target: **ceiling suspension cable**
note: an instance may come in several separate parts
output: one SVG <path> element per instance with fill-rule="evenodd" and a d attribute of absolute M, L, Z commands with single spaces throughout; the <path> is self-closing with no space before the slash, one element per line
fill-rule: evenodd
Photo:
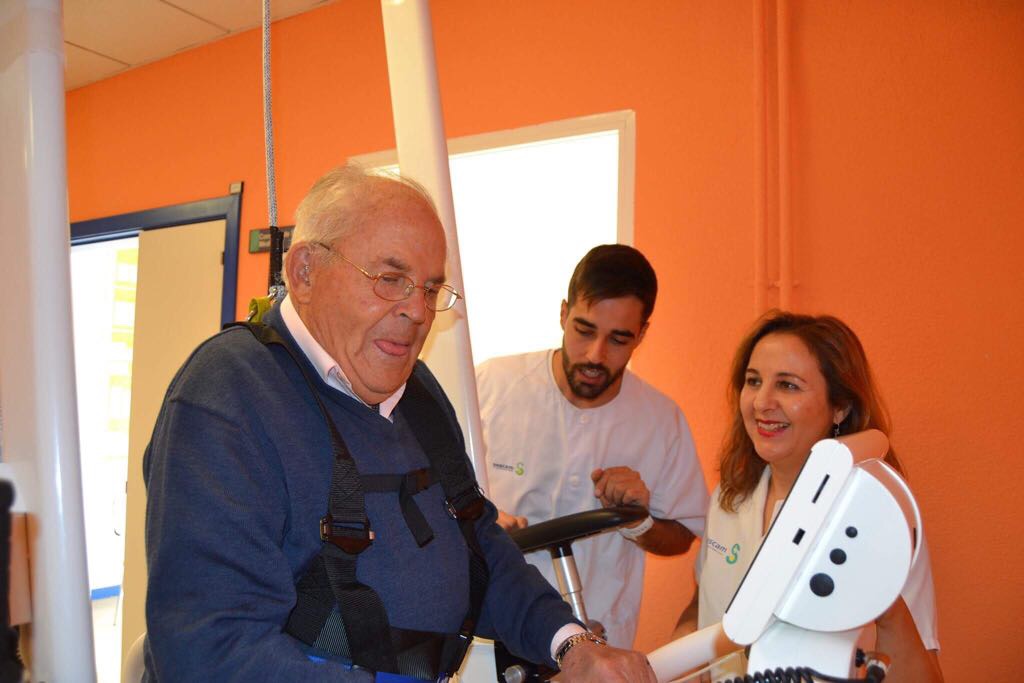
<path fill-rule="evenodd" d="M 270 234 L 270 262 L 268 282 L 268 293 L 271 301 L 282 299 L 285 293 L 282 276 L 283 234 L 278 227 L 274 156 L 271 76 L 271 47 L 270 42 L 271 0 L 263 0 L 262 45 L 263 109 L 265 155 L 265 167 L 267 186 L 268 214 Z"/>

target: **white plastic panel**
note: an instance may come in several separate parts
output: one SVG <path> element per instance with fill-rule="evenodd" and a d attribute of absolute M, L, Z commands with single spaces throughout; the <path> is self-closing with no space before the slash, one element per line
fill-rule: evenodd
<path fill-rule="evenodd" d="M 803 628 L 816 631 L 839 631 L 858 627 L 873 621 L 895 601 L 906 580 L 910 568 L 911 540 L 902 510 L 887 488 L 871 475 L 856 467 L 828 520 L 777 612 L 780 619 Z"/>
<path fill-rule="evenodd" d="M 849 450 L 840 442 L 828 438 L 815 444 L 787 499 L 768 533 L 723 618 L 723 626 L 728 637 L 738 644 L 751 644 L 764 632 L 788 589 L 793 576 L 804 560 L 827 519 L 829 512 L 853 466 L 853 458 Z"/>

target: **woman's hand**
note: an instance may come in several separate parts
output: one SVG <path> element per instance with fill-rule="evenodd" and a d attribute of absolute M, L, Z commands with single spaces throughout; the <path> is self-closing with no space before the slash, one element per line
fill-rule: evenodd
<path fill-rule="evenodd" d="M 925 649 L 911 614 L 902 597 L 898 597 L 895 603 L 876 621 L 877 633 L 876 649 L 890 656 L 892 664 L 886 678 L 887 683 L 943 683 L 943 678 L 936 651 Z"/>

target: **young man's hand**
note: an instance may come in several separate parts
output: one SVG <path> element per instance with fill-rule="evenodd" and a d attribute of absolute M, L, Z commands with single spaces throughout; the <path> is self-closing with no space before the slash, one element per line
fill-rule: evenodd
<path fill-rule="evenodd" d="M 498 509 L 498 516 L 496 521 L 499 526 L 507 532 L 516 529 L 526 528 L 528 525 L 528 521 L 526 517 L 512 515 Z"/>

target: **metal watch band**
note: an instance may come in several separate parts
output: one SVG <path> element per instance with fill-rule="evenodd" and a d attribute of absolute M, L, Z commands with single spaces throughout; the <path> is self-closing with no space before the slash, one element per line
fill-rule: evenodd
<path fill-rule="evenodd" d="M 555 656 L 555 660 L 559 668 L 561 668 L 564 656 L 575 646 L 583 642 L 591 642 L 598 645 L 607 645 L 606 641 L 592 632 L 587 631 L 574 634 L 565 639 L 557 648 Z"/>

